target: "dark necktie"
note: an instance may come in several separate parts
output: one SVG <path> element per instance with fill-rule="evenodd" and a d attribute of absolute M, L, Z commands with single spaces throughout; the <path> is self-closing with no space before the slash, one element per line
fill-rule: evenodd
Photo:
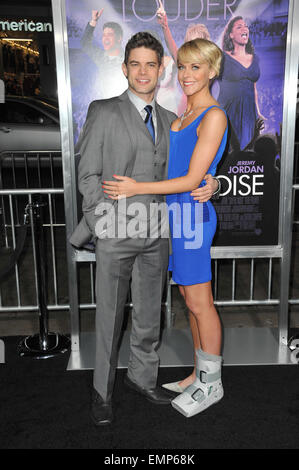
<path fill-rule="evenodd" d="M 155 142 L 155 133 L 152 116 L 152 111 L 153 109 L 151 105 L 148 105 L 144 108 L 147 113 L 147 115 L 144 121 L 148 129 L 150 134 L 152 137 L 154 144 Z"/>

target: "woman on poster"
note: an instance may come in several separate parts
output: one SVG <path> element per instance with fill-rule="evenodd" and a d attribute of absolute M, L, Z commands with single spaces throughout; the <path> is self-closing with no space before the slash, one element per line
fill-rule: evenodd
<path fill-rule="evenodd" d="M 231 19 L 224 30 L 222 43 L 223 55 L 222 71 L 219 80 L 220 89 L 218 100 L 221 106 L 226 110 L 231 126 L 231 130 L 233 137 L 237 139 L 240 145 L 240 149 L 244 149 L 253 137 L 257 119 L 265 119 L 262 115 L 259 108 L 256 84 L 260 76 L 259 60 L 257 56 L 254 52 L 254 48 L 249 36 L 249 28 L 241 16 L 238 16 Z"/>
<path fill-rule="evenodd" d="M 163 32 L 164 38 L 168 49 L 173 59 L 175 64 L 177 63 L 177 55 L 178 47 L 174 39 L 169 26 L 168 21 L 167 14 L 161 1 L 159 0 L 159 7 L 156 13 L 157 18 L 157 22 L 161 25 Z M 187 28 L 185 32 L 184 43 L 192 40 L 198 38 L 202 38 L 206 39 L 211 40 L 209 32 L 207 28 L 204 24 L 196 23 L 198 24 L 191 23 Z M 171 109 L 179 115 L 183 113 L 186 108 L 187 101 L 186 100 L 186 96 L 182 94 L 177 107 L 177 110 Z M 173 93 L 174 89 L 168 90 Z M 159 96 L 157 96 L 157 97 L 159 101 Z"/>
<path fill-rule="evenodd" d="M 170 224 L 172 240 L 172 254 L 169 267 L 190 312 L 190 320 L 195 352 L 195 368 L 193 374 L 179 383 L 175 383 L 180 393 L 172 402 L 173 406 L 186 417 L 190 417 L 202 411 L 223 397 L 223 389 L 221 379 L 221 349 L 222 337 L 220 320 L 214 306 L 211 285 L 211 265 L 210 248 L 216 228 L 216 215 L 212 202 L 198 203 L 192 198 L 192 190 L 203 185 L 203 178 L 207 172 L 214 175 L 225 148 L 227 139 L 227 119 L 225 113 L 211 94 L 209 89 L 212 81 L 219 74 L 222 52 L 213 42 L 203 39 L 196 39 L 184 44 L 178 51 L 178 79 L 183 91 L 187 97 L 187 108 L 184 114 L 173 122 L 170 132 L 170 148 L 168 180 L 157 182 L 137 182 L 131 178 L 115 175 L 116 181 L 105 181 L 103 185 L 104 191 L 114 200 L 139 194 L 166 194 L 169 208 Z M 179 221 L 171 209 L 172 204 L 183 209 L 187 204 L 189 211 L 181 210 L 181 216 Z M 195 234 L 193 238 L 189 237 L 190 229 Z M 198 244 L 198 234 L 203 236 Z"/>
<path fill-rule="evenodd" d="M 161 26 L 163 31 L 165 41 L 168 49 L 175 62 L 177 62 L 177 55 L 178 47 L 169 28 L 167 15 L 161 0 L 159 0 L 159 7 L 156 12 L 157 20 Z M 210 40 L 210 35 L 208 30 L 204 24 L 195 24 L 193 23 L 188 26 L 186 30 L 184 39 L 184 43 L 192 40 L 198 38 L 202 38 Z"/>

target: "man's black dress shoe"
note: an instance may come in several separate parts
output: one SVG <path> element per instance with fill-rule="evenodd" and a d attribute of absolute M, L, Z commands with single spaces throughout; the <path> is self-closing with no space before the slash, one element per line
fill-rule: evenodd
<path fill-rule="evenodd" d="M 112 407 L 110 402 L 105 402 L 94 388 L 92 395 L 91 413 L 91 417 L 93 421 L 96 426 L 103 426 L 111 424 L 113 419 Z"/>
<path fill-rule="evenodd" d="M 130 388 L 134 390 L 145 397 L 147 400 L 155 404 L 165 405 L 170 403 L 173 398 L 173 397 L 169 395 L 166 391 L 163 390 L 158 387 L 151 389 L 146 389 L 141 387 L 134 382 L 130 380 L 128 376 L 126 375 L 124 379 L 124 383 Z"/>

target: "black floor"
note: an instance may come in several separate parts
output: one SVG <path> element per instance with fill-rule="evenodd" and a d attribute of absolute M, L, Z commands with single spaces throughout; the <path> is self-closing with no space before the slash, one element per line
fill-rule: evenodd
<path fill-rule="evenodd" d="M 191 450 L 208 449 L 299 449 L 299 365 L 281 366 L 243 366 L 223 368 L 223 382 L 225 393 L 223 400 L 200 415 L 187 419 L 169 406 L 158 406 L 150 403 L 124 386 L 123 381 L 125 370 L 118 370 L 114 396 L 115 422 L 109 427 L 96 429 L 89 417 L 89 406 L 92 378 L 92 371 L 66 371 L 69 353 L 51 359 L 39 360 L 18 357 L 17 352 L 18 337 L 5 337 L 4 341 L 6 348 L 6 364 L 0 364 L 0 449 L 105 449 L 104 454 L 111 456 L 112 450 L 117 456 L 117 450 L 130 449 L 155 449 L 167 449 L 168 454 L 177 449 Z M 190 372 L 189 368 L 160 368 L 159 383 L 177 380 Z"/>

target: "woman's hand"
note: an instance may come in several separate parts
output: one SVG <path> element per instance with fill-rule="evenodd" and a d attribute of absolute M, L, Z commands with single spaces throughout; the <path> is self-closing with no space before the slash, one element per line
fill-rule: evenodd
<path fill-rule="evenodd" d="M 213 194 L 218 188 L 218 184 L 217 180 L 213 178 L 211 174 L 206 174 L 204 178 L 205 182 L 206 180 L 206 185 L 196 189 L 191 192 L 191 196 L 193 196 L 194 200 L 195 200 L 202 203 L 207 201 L 211 198 Z"/>
<path fill-rule="evenodd" d="M 162 3 L 161 0 L 159 0 L 159 7 L 156 12 L 157 20 L 157 21 L 164 29 L 168 27 L 168 22 L 166 12 Z"/>
<path fill-rule="evenodd" d="M 104 10 L 104 8 L 100 9 L 102 10 L 92 10 L 92 15 L 90 23 L 91 26 L 95 27 Z"/>
<path fill-rule="evenodd" d="M 126 197 L 131 197 L 137 194 L 137 187 L 138 183 L 134 179 L 125 176 L 114 175 L 112 176 L 119 181 L 103 181 L 102 188 L 104 193 L 108 194 L 110 199 L 117 200 L 122 199 Z"/>

